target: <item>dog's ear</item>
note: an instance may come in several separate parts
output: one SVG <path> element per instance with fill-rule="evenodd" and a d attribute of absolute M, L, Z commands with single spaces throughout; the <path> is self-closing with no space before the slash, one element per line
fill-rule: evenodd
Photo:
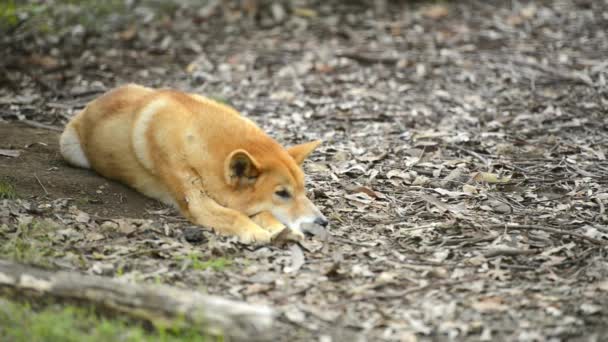
<path fill-rule="evenodd" d="M 300 166 L 306 158 L 312 153 L 314 149 L 318 147 L 322 142 L 321 140 L 317 140 L 297 145 L 288 148 L 287 150 L 289 154 L 295 161 Z"/>
<path fill-rule="evenodd" d="M 260 167 L 256 160 L 245 150 L 241 149 L 237 149 L 230 154 L 226 159 L 225 164 L 225 179 L 228 184 L 232 186 L 239 186 L 252 185 L 256 180 L 260 173 Z"/>

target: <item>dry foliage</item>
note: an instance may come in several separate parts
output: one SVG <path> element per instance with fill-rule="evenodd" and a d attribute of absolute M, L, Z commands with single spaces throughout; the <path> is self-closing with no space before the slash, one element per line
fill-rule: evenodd
<path fill-rule="evenodd" d="M 18 199 L 0 200 L 0 239 L 38 247 L 47 266 L 115 277 L 130 282 L 161 282 L 275 307 L 282 315 L 275 334 L 283 340 L 341 341 L 357 337 L 373 340 L 559 340 L 607 337 L 608 303 L 608 160 L 607 33 L 608 4 L 604 1 L 465 1 L 432 3 L 385 2 L 386 8 L 362 8 L 347 2 L 277 4 L 250 16 L 221 5 L 192 8 L 180 7 L 163 17 L 142 4 L 132 12 L 142 19 L 129 27 L 90 36 L 75 29 L 49 38 L 22 42 L 20 68 L 9 68 L 0 93 L 0 117 L 16 127 L 11 138 L 0 137 L 1 177 L 29 179 L 33 189 Z M 320 138 L 326 141 L 305 165 L 314 200 L 331 220 L 329 235 L 320 232 L 297 245 L 250 247 L 190 225 L 171 210 L 148 203 L 148 211 L 129 209 L 129 202 L 79 203 L 80 192 L 66 196 L 60 189 L 62 174 L 71 169 L 58 161 L 55 145 L 48 145 L 55 162 L 46 169 L 10 169 L 36 147 L 14 144 L 22 131 L 31 145 L 50 134 L 100 91 L 130 81 L 173 87 L 203 93 L 229 102 L 285 144 Z M 125 217 L 99 214 L 113 205 L 126 209 Z M 81 171 L 68 181 L 73 183 L 96 176 Z M 105 190 L 91 189 L 87 197 L 103 196 Z M 44 239 L 30 231 L 45 226 Z M 5 243 L 2 255 L 13 255 Z"/>

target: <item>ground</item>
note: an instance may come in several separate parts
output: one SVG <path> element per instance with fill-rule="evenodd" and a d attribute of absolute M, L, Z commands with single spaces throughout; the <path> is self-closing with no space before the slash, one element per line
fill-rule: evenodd
<path fill-rule="evenodd" d="M 61 23 L 62 29 L 41 34 L 27 22 L 3 38 L 10 56 L 0 63 L 6 72 L 0 80 L 0 225 L 1 256 L 56 269 L 65 269 L 137 282 L 159 282 L 274 307 L 279 311 L 274 338 L 287 341 L 400 340 L 564 340 L 597 341 L 608 338 L 608 212 L 608 172 L 607 1 L 461 1 L 455 2 L 387 1 L 371 7 L 357 2 L 294 2 L 243 8 L 234 3 L 158 7 L 152 2 L 137 3 L 135 8 L 98 15 L 103 24 L 92 26 L 85 21 Z M 304 166 L 311 196 L 331 222 L 329 238 L 309 237 L 300 243 L 284 246 L 248 246 L 187 223 L 177 212 L 90 171 L 70 167 L 61 160 L 57 148 L 58 131 L 73 114 L 101 92 L 126 82 L 171 87 L 203 94 L 230 103 L 285 145 L 321 138 L 325 142 Z M 73 16 L 84 10 L 70 4 Z"/>

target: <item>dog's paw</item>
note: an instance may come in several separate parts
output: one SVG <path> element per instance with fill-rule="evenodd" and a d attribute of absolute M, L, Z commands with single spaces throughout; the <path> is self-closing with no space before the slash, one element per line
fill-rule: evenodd
<path fill-rule="evenodd" d="M 286 226 L 280 222 L 278 221 L 274 222 L 272 222 L 272 223 L 268 225 L 262 226 L 262 228 L 269 232 L 274 236 L 278 234 L 285 229 L 286 229 Z"/>
<path fill-rule="evenodd" d="M 267 212 L 262 212 L 250 218 L 263 229 L 269 232 L 274 236 L 278 235 L 284 228 L 285 230 L 285 225 L 276 219 L 271 213 Z"/>
<path fill-rule="evenodd" d="M 246 244 L 252 244 L 256 243 L 265 244 L 270 242 L 273 236 L 274 235 L 265 230 L 255 226 L 255 229 L 251 228 L 244 231 L 238 235 L 239 241 Z"/>

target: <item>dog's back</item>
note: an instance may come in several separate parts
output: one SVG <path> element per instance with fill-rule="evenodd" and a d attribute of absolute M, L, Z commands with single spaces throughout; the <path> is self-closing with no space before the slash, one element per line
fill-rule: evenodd
<path fill-rule="evenodd" d="M 151 197 L 156 198 L 166 203 L 173 204 L 172 200 L 160 183 L 141 163 L 133 152 L 133 139 L 134 121 L 138 112 L 138 108 L 145 104 L 148 97 L 154 95 L 155 90 L 137 85 L 130 84 L 115 89 L 103 95 L 90 103 L 68 123 L 60 139 L 60 152 L 67 161 L 75 166 L 86 168 L 92 168 L 100 174 L 108 178 L 118 180 L 131 186 Z M 136 132 L 143 136 L 146 132 Z"/>
<path fill-rule="evenodd" d="M 124 128 L 129 127 L 123 122 L 134 114 L 133 106 L 138 101 L 133 99 L 143 98 L 153 92 L 151 89 L 136 85 L 131 84 L 113 90 L 105 94 L 88 104 L 86 108 L 80 112 L 69 122 L 60 138 L 60 151 L 63 157 L 70 163 L 75 166 L 86 168 L 90 168 L 91 164 L 89 154 L 85 153 L 87 147 L 83 144 L 91 145 L 88 140 L 92 137 L 94 131 L 100 131 L 97 127 L 98 123 L 106 124 L 109 116 L 116 117 L 120 122 L 120 126 Z M 121 138 L 120 130 L 120 128 L 115 133 L 112 138 Z M 107 145 L 106 141 L 103 145 Z M 123 138 L 129 138 L 125 136 Z"/>

